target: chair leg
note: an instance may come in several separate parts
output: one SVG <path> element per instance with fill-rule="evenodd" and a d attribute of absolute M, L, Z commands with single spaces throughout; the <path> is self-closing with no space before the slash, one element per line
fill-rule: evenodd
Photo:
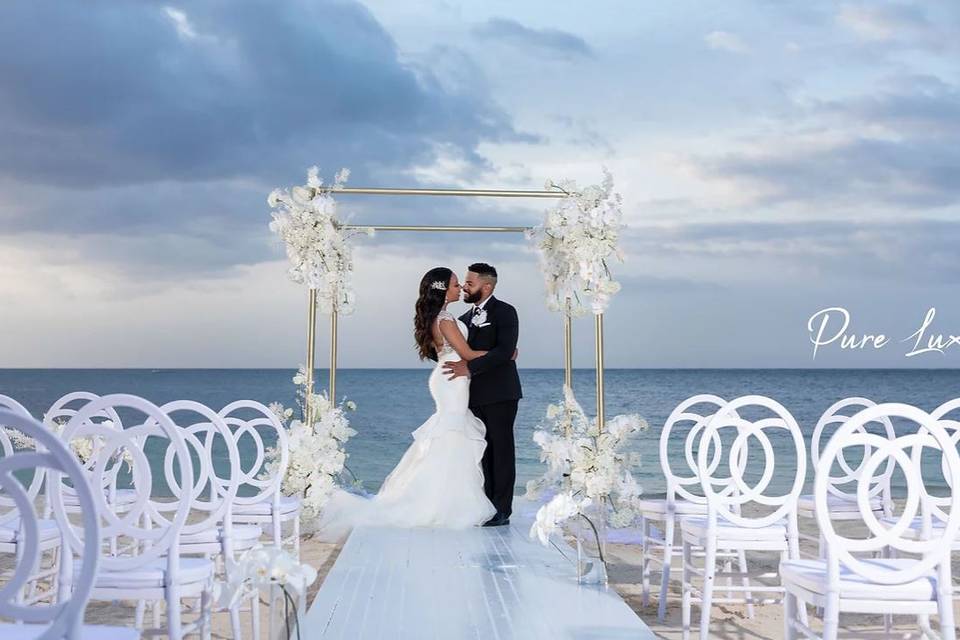
<path fill-rule="evenodd" d="M 822 640 L 836 640 L 839 628 L 839 594 L 835 593 L 827 593 L 826 604 L 824 610 L 823 629 Z"/>
<path fill-rule="evenodd" d="M 251 618 L 252 636 L 253 640 L 261 640 L 260 625 L 260 603 L 259 590 L 253 593 L 250 600 L 251 612 Z"/>
<path fill-rule="evenodd" d="M 145 600 L 138 600 L 135 609 L 135 628 L 139 630 L 143 630 L 143 624 L 146 605 Z"/>
<path fill-rule="evenodd" d="M 747 614 L 749 619 L 754 619 L 755 615 L 754 601 L 753 600 L 752 592 L 748 591 L 743 593 L 746 600 L 746 606 Z M 742 548 L 738 553 L 738 561 L 739 569 L 742 574 L 747 574 L 748 568 L 745 551 Z M 744 575 L 741 580 L 742 586 L 746 587 L 750 587 L 750 581 L 748 576 Z"/>
<path fill-rule="evenodd" d="M 941 633 L 942 640 L 956 640 L 957 636 L 953 604 L 952 586 L 949 584 L 941 587 L 938 599 L 938 604 Z"/>
<path fill-rule="evenodd" d="M 783 597 L 784 613 L 784 625 L 783 636 L 785 640 L 796 640 L 797 636 L 797 631 L 794 625 L 796 620 L 797 600 L 796 596 L 786 590 Z"/>
<path fill-rule="evenodd" d="M 645 517 L 641 516 L 640 524 L 641 536 L 641 565 L 642 587 L 642 603 L 643 607 L 649 606 L 650 581 L 649 554 L 649 547 L 648 543 L 649 537 L 649 520 Z"/>
<path fill-rule="evenodd" d="M 200 611 L 201 619 L 201 636 L 202 640 L 211 640 L 212 632 L 212 581 L 203 591 L 201 597 Z M 242 640 L 239 624 L 239 607 L 237 604 L 231 611 L 232 615 L 235 610 L 237 613 L 237 625 L 234 629 L 234 640 Z M 233 621 L 231 615 L 231 623 Z"/>
<path fill-rule="evenodd" d="M 671 573 L 671 567 L 673 555 L 673 548 L 675 536 L 675 519 L 669 513 L 664 523 L 663 552 L 660 591 L 658 606 L 658 619 L 662 621 L 666 615 L 667 599 Z"/>
<path fill-rule="evenodd" d="M 165 589 L 166 593 L 167 612 L 167 620 L 168 636 L 170 640 L 182 640 L 183 634 L 181 615 L 179 589 L 179 585 L 175 584 L 168 584 Z"/>
<path fill-rule="evenodd" d="M 709 640 L 709 627 L 710 629 L 712 598 L 715 584 L 716 564 L 716 540 L 709 538 L 705 542 L 704 550 L 705 554 L 704 577 L 701 601 L 701 605 L 700 640 Z"/>
<path fill-rule="evenodd" d="M 229 609 L 229 615 L 232 633 L 234 640 L 242 640 L 242 632 L 240 620 L 240 604 L 238 603 Z"/>
<path fill-rule="evenodd" d="M 690 544 L 685 539 L 682 543 L 682 597 L 681 606 L 682 628 L 682 640 L 689 640 L 691 621 L 691 568 L 692 556 Z"/>
<path fill-rule="evenodd" d="M 298 513 L 293 520 L 294 549 L 294 555 L 298 562 L 300 559 L 300 534 L 301 530 L 300 521 L 300 517 Z"/>

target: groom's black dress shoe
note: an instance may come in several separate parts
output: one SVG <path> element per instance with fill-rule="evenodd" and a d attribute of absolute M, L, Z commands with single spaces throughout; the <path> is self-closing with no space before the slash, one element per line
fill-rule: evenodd
<path fill-rule="evenodd" d="M 501 526 L 509 525 L 509 516 L 498 514 L 483 524 L 482 526 L 486 527 L 490 527 Z"/>

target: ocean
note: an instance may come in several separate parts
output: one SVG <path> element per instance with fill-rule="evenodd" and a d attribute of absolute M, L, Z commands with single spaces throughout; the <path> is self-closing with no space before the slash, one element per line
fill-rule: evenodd
<path fill-rule="evenodd" d="M 859 395 L 880 402 L 905 402 L 929 410 L 960 394 L 960 370 L 930 369 L 612 369 L 605 372 L 607 418 L 623 413 L 638 413 L 648 421 L 651 428 L 634 439 L 631 448 L 642 453 L 643 463 L 636 475 L 645 493 L 657 494 L 665 490 L 658 458 L 658 437 L 665 418 L 678 403 L 696 393 L 712 393 L 728 399 L 747 394 L 761 394 L 778 400 L 793 414 L 809 438 L 820 415 L 836 400 Z M 62 394 L 81 390 L 101 394 L 124 392 L 141 396 L 159 404 L 178 399 L 195 400 L 217 409 L 236 399 L 253 399 L 267 404 L 276 401 L 294 407 L 293 370 L 267 369 L 0 369 L 0 393 L 17 399 L 39 418 Z M 434 410 L 427 388 L 429 368 L 417 369 L 348 369 L 337 371 L 337 395 L 357 402 L 357 411 L 351 414 L 351 424 L 359 432 L 348 444 L 348 465 L 369 491 L 375 491 L 411 442 L 410 435 Z M 522 492 L 526 482 L 542 473 L 538 450 L 531 437 L 548 404 L 561 400 L 563 371 L 555 369 L 521 369 L 524 398 L 521 402 L 515 430 L 517 453 L 517 492 Z M 595 411 L 594 370 L 575 370 L 574 389 L 579 400 L 590 415 Z M 327 382 L 327 371 L 317 370 L 317 388 Z"/>

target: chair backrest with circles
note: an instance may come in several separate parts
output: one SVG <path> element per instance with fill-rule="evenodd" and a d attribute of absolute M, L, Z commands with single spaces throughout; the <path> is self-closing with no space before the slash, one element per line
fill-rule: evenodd
<path fill-rule="evenodd" d="M 201 516 L 193 519 L 181 530 L 184 535 L 193 534 L 223 525 L 228 535 L 232 524 L 231 512 L 241 479 L 241 468 L 238 450 L 234 435 L 224 420 L 217 412 L 202 404 L 194 401 L 181 400 L 167 403 L 160 409 L 180 427 L 188 448 L 191 449 L 194 468 L 194 479 L 192 491 L 186 496 L 175 471 L 177 448 L 171 440 L 164 455 L 164 472 L 167 484 L 178 501 L 187 501 Z M 175 511 L 178 505 L 174 502 L 168 504 L 167 511 Z"/>
<path fill-rule="evenodd" d="M 191 501 L 174 499 L 174 487 L 165 486 L 167 462 L 159 455 L 172 448 L 174 459 L 171 464 L 178 486 L 193 486 L 194 469 L 184 432 L 157 406 L 142 398 L 126 394 L 112 394 L 91 400 L 76 412 L 65 426 L 61 438 L 68 444 L 78 439 L 98 439 L 101 445 L 83 468 L 90 487 L 102 487 L 122 455 L 124 464 L 128 465 L 135 497 L 121 506 L 109 500 L 103 491 L 94 491 L 95 513 L 100 517 L 103 536 L 128 540 L 117 555 L 102 558 L 102 566 L 112 572 L 133 569 L 168 555 L 168 569 L 175 573 L 168 578 L 175 581 L 178 553 L 168 551 L 179 543 L 180 533 L 190 513 Z M 53 509 L 59 520 L 66 518 L 65 496 L 67 487 L 60 483 L 51 482 L 48 491 Z M 124 410 L 127 424 L 122 430 L 103 423 L 98 417 L 118 410 Z M 75 528 L 68 528 L 64 533 L 67 542 L 75 551 L 85 543 Z M 148 453 L 156 460 L 152 465 Z"/>
<path fill-rule="evenodd" d="M 960 449 L 960 397 L 944 403 L 933 411 L 931 415 L 947 432 L 956 448 Z M 934 506 L 934 516 L 942 522 L 948 518 L 950 501 L 950 497 L 945 495 L 939 496 L 930 495 Z M 941 472 L 942 478 L 951 491 L 960 492 L 960 486 L 951 485 L 951 477 L 946 466 L 946 456 L 941 458 Z"/>
<path fill-rule="evenodd" d="M 795 527 L 798 500 L 804 484 L 807 458 L 805 441 L 799 426 L 788 410 L 775 400 L 760 395 L 749 395 L 732 400 L 724 406 L 707 422 L 702 434 L 697 453 L 697 464 L 702 488 L 707 499 L 709 518 L 721 518 L 737 526 L 751 528 L 769 526 L 785 518 Z M 770 483 L 775 479 L 779 488 Z"/>
<path fill-rule="evenodd" d="M 821 456 L 821 451 L 831 436 L 854 415 L 863 409 L 877 406 L 872 400 L 860 397 L 851 397 L 836 402 L 827 409 L 818 421 L 813 434 L 811 446 L 811 467 L 816 470 Z M 864 455 L 849 459 L 843 455 L 836 459 L 828 488 L 828 492 L 834 497 L 853 502 L 857 499 L 856 494 L 848 489 L 858 486 L 871 452 L 867 449 Z M 870 481 L 869 498 L 880 498 L 884 513 L 892 513 L 893 505 L 891 490 L 891 480 L 896 464 L 891 457 L 884 466 Z M 880 415 L 877 420 L 857 427 L 860 432 L 872 432 L 891 440 L 896 438 L 892 420 L 887 415 Z"/>
<path fill-rule="evenodd" d="M 281 486 L 289 460 L 288 440 L 286 430 L 278 416 L 266 406 L 256 401 L 242 400 L 231 403 L 218 412 L 233 432 L 241 457 L 240 483 L 241 491 L 234 503 L 243 505 L 256 504 L 268 499 L 273 501 L 275 508 L 279 505 Z M 272 465 L 267 458 L 267 451 L 272 446 L 279 454 L 279 458 Z"/>
<path fill-rule="evenodd" d="M 67 423 L 84 407 L 90 402 L 101 399 L 99 395 L 89 392 L 79 391 L 66 394 L 53 403 L 44 416 L 43 422 L 49 429 L 62 434 Z M 103 445 L 102 438 L 98 436 L 91 436 L 86 438 L 74 438 L 70 446 L 82 465 L 89 466 L 96 460 Z M 105 491 L 109 501 L 114 502 L 119 475 L 123 467 L 122 461 L 129 460 L 129 452 L 117 451 L 106 473 L 102 475 L 103 484 L 101 488 Z M 103 406 L 101 410 L 87 419 L 91 422 L 95 422 L 102 427 L 123 431 L 123 423 L 117 409 L 111 406 Z M 71 492 L 70 487 L 63 487 L 68 497 Z"/>
<path fill-rule="evenodd" d="M 17 451 L 42 450 L 33 438 L 24 434 L 22 430 L 6 425 L 0 421 L 0 449 L 5 457 L 11 456 Z M 16 504 L 10 496 L 0 495 L 0 526 L 16 521 L 19 513 Z M 35 502 L 42 488 L 44 479 L 44 469 L 41 465 L 32 472 L 30 483 L 26 490 L 31 502 Z M 33 418 L 24 406 L 14 399 L 4 395 L 0 395 L 0 409 L 15 414 L 28 418 Z"/>
<path fill-rule="evenodd" d="M 954 439 L 937 418 L 916 407 L 898 403 L 887 403 L 864 409 L 849 419 L 828 442 L 817 465 L 814 489 L 817 521 L 826 542 L 826 555 L 833 568 L 831 581 L 837 582 L 838 566 L 842 565 L 873 583 L 890 585 L 905 584 L 937 570 L 944 584 L 950 585 L 950 547 L 960 528 L 960 492 L 953 489 L 960 486 L 960 459 Z M 828 499 L 832 468 L 847 448 L 865 455 L 864 471 L 859 478 L 856 494 L 858 507 L 867 531 L 858 533 L 851 529 L 837 530 L 829 515 Z M 891 458 L 906 482 L 906 496 L 900 513 L 890 520 L 879 520 L 870 505 L 871 477 Z M 947 479 L 946 504 L 938 504 L 929 490 L 922 458 L 930 454 L 942 457 L 942 467 Z M 892 439 L 864 430 L 864 424 L 884 417 L 910 422 L 916 427 Z M 881 566 L 863 555 L 883 551 L 889 548 L 895 549 L 903 560 L 897 566 Z M 938 527 L 938 512 L 944 516 Z M 914 530 L 919 521 L 919 536 Z"/>
<path fill-rule="evenodd" d="M 85 481 L 85 472 L 72 454 L 58 438 L 35 419 L 18 411 L 0 408 L 0 424 L 35 442 L 37 449 L 11 452 L 5 448 L 0 463 L 0 490 L 16 505 L 25 535 L 24 549 L 18 555 L 18 561 L 10 579 L 0 587 L 0 615 L 23 622 L 50 625 L 36 635 L 43 640 L 67 637 L 78 637 L 79 629 L 98 567 L 101 536 L 96 515 L 93 493 Z M 30 469 L 44 469 L 51 481 L 60 484 L 66 476 L 76 488 L 76 495 L 83 508 L 81 529 L 84 542 L 76 548 L 82 558 L 72 593 L 51 605 L 37 605 L 25 606 L 16 602 L 16 596 L 30 579 L 39 560 L 39 527 L 34 498 L 14 476 L 14 472 L 23 472 Z M 61 529 L 74 526 L 60 520 Z M 73 563 L 66 559 L 60 560 L 73 568 Z"/>
<path fill-rule="evenodd" d="M 709 394 L 700 394 L 684 400 L 669 415 L 660 434 L 659 443 L 660 464 L 666 483 L 666 497 L 669 502 L 678 498 L 701 504 L 706 502 L 706 497 L 690 491 L 690 487 L 695 486 L 699 489 L 700 483 L 696 455 L 701 433 L 709 419 L 728 402 L 717 396 Z M 681 444 L 684 464 L 671 464 L 671 451 Z M 687 429 L 685 435 L 682 429 Z"/>

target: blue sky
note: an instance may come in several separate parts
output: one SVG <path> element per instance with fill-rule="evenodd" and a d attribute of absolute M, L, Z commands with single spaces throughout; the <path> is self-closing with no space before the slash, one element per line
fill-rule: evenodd
<path fill-rule="evenodd" d="M 305 293 L 285 280 L 282 249 L 267 230 L 266 194 L 274 187 L 300 183 L 313 163 L 327 176 L 349 166 L 352 185 L 539 188 L 547 178 L 598 182 L 602 164 L 610 168 L 625 199 L 627 262 L 613 267 L 625 286 L 608 313 L 608 363 L 614 367 L 875 366 L 959 366 L 960 348 L 908 359 L 906 338 L 918 328 L 928 307 L 938 308 L 933 332 L 960 334 L 960 256 L 960 6 L 953 2 L 630 2 L 558 3 L 536 2 L 350 1 L 224 2 L 12 2 L 0 6 L 0 358 L 0 366 L 294 366 L 303 360 Z M 439 263 L 462 269 L 480 258 L 501 270 L 500 295 L 520 308 L 522 366 L 560 366 L 560 318 L 546 312 L 535 257 L 519 237 L 380 235 L 357 247 L 358 311 L 341 325 L 343 366 L 417 366 L 410 335 L 413 293 L 422 272 Z M 354 198 L 340 201 L 356 223 L 535 224 L 542 202 Z M 813 312 L 840 305 L 852 313 L 851 332 L 885 333 L 896 340 L 880 351 L 856 352 L 824 346 L 813 361 L 806 323 Z M 576 362 L 592 363 L 591 323 L 576 323 Z"/>

